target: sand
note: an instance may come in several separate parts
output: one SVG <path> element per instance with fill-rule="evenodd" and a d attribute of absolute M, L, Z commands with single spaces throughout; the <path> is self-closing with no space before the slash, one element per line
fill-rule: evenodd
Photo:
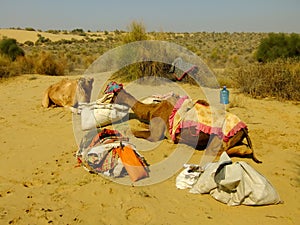
<path fill-rule="evenodd" d="M 273 99 L 254 99 L 241 95 L 234 90 L 230 90 L 232 104 L 228 110 L 235 113 L 248 124 L 256 155 L 264 162 L 258 165 L 250 159 L 233 158 L 233 161 L 246 161 L 268 179 L 274 186 L 284 202 L 283 204 L 256 207 L 242 206 L 230 207 L 213 199 L 210 195 L 197 195 L 189 193 L 188 190 L 178 190 L 175 186 L 176 174 L 164 181 L 153 185 L 139 187 L 122 185 L 108 180 L 101 176 L 89 173 L 81 167 L 76 167 L 77 163 L 74 155 L 77 150 L 77 145 L 74 137 L 71 112 L 65 108 L 55 108 L 45 109 L 41 107 L 41 100 L 44 90 L 51 84 L 62 79 L 61 77 L 34 75 L 24 75 L 0 81 L 0 161 L 0 224 L 159 224 L 221 224 L 225 225 L 240 224 L 250 225 L 255 224 L 273 225 L 278 224 L 299 224 L 300 218 L 299 176 L 300 172 L 299 156 L 300 144 L 300 105 L 292 102 L 280 102 Z M 165 151 L 171 150 L 173 144 L 167 141 L 163 141 L 159 148 Z M 190 162 L 198 162 L 203 152 L 196 151 Z"/>
<path fill-rule="evenodd" d="M 47 32 L 39 31 L 16 30 L 14 29 L 6 29 L 0 28 L 0 40 L 4 37 L 16 39 L 18 43 L 25 43 L 26 41 L 30 41 L 34 42 L 38 40 L 38 35 L 40 35 L 44 37 L 49 39 L 54 42 L 57 41 L 64 39 L 65 40 L 70 40 L 74 39 L 77 40 L 81 40 L 85 38 L 85 36 L 82 36 L 74 34 L 65 34 L 61 33 L 55 34 Z M 106 39 L 106 35 L 104 35 L 104 32 L 97 32 L 91 33 L 93 32 L 89 32 L 85 34 L 88 34 L 89 38 L 94 39 L 101 37 L 102 39 Z"/>
<path fill-rule="evenodd" d="M 12 38 L 16 39 L 19 43 L 23 43 L 27 41 L 31 41 L 34 42 L 38 40 L 38 35 L 42 35 L 43 37 L 48 38 L 52 41 L 58 41 L 62 39 L 68 40 L 75 39 L 80 40 L 84 38 L 84 37 L 78 35 L 66 34 L 54 34 L 46 32 L 32 31 L 21 30 L 5 29 L 0 29 L 0 39 L 2 39 L 4 37 Z"/>

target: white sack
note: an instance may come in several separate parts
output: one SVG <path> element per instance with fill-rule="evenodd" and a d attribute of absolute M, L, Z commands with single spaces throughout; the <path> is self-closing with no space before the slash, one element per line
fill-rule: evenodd
<path fill-rule="evenodd" d="M 207 166 L 205 170 L 191 190 L 192 193 L 210 193 L 213 198 L 226 204 L 232 206 L 243 204 L 246 205 L 261 205 L 276 204 L 281 202 L 280 198 L 277 192 L 270 182 L 266 178 L 245 162 L 240 162 L 232 163 L 225 151 L 221 156 L 220 161 Z"/>
<path fill-rule="evenodd" d="M 98 127 L 109 125 L 115 122 L 119 121 L 128 115 L 128 107 L 123 105 L 114 104 L 106 103 L 94 103 L 93 105 L 83 106 L 81 110 L 81 126 L 82 130 L 87 130 L 92 129 Z"/>

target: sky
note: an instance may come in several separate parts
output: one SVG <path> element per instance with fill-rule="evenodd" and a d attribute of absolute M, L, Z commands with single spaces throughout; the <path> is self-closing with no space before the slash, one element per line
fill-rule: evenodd
<path fill-rule="evenodd" d="M 79 28 L 88 31 L 113 31 L 117 29 L 127 31 L 129 24 L 133 21 L 142 22 L 145 26 L 147 31 L 183 32 L 271 32 L 300 33 L 300 0 L 145 0 L 53 0 L 0 0 L 0 28 L 20 27 L 21 28 L 31 27 L 35 29 L 48 30 L 52 29 L 57 30 L 70 30 Z"/>

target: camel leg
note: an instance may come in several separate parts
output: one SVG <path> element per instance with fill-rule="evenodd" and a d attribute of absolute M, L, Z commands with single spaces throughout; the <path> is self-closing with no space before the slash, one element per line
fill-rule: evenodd
<path fill-rule="evenodd" d="M 149 126 L 149 130 L 141 131 L 134 131 L 133 133 L 135 137 L 147 139 L 152 142 L 158 141 L 164 138 L 166 126 L 164 122 L 161 118 L 157 117 L 151 119 Z"/>
<path fill-rule="evenodd" d="M 158 141 L 164 138 L 165 136 L 165 132 L 166 126 L 164 121 L 159 117 L 155 117 L 151 119 L 150 124 L 150 130 L 151 134 L 148 140 L 153 142 Z"/>
<path fill-rule="evenodd" d="M 222 145 L 222 140 L 216 135 L 212 135 L 210 139 L 209 138 L 209 143 L 207 144 L 207 148 L 205 149 L 204 154 L 201 160 L 200 165 L 201 168 L 204 168 L 206 164 L 210 163 L 211 162 L 218 156 L 223 152 Z"/>
<path fill-rule="evenodd" d="M 146 130 L 144 131 L 132 131 L 133 135 L 138 138 L 148 139 L 151 134 L 150 130 Z"/>
<path fill-rule="evenodd" d="M 49 93 L 49 88 L 45 91 L 42 101 L 42 105 L 44 108 L 48 108 L 50 106 Z"/>
<path fill-rule="evenodd" d="M 243 130 L 238 131 L 234 136 L 230 138 L 228 142 L 223 142 L 223 148 L 227 153 L 227 154 L 231 156 L 250 157 L 257 163 L 261 163 L 262 162 L 255 157 L 250 138 L 246 129 L 241 129 Z M 247 145 L 243 143 L 242 142 L 245 137 L 246 137 L 248 144 L 249 145 Z"/>
<path fill-rule="evenodd" d="M 231 156 L 241 156 L 243 157 L 252 155 L 253 152 L 252 149 L 248 148 L 248 146 L 244 144 L 242 145 L 235 146 L 226 150 L 226 153 Z"/>
<path fill-rule="evenodd" d="M 227 141 L 229 142 L 223 142 L 223 148 L 226 152 L 229 149 L 234 147 L 235 146 L 242 144 L 242 140 L 244 139 L 245 135 L 244 131 L 242 130 L 239 131 L 232 137 Z"/>
<path fill-rule="evenodd" d="M 216 135 L 212 135 L 212 137 L 210 139 L 206 149 L 206 152 L 210 154 L 211 155 L 219 155 L 223 152 L 222 145 L 222 140 Z"/>

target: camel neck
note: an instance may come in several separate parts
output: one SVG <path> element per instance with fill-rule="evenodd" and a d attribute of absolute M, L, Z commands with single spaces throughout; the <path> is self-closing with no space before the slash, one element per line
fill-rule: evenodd
<path fill-rule="evenodd" d="M 146 104 L 139 101 L 134 97 L 130 94 L 123 90 L 118 94 L 117 101 L 118 103 L 123 104 L 124 104 L 130 107 L 138 118 L 142 120 L 149 121 L 150 119 L 150 113 L 151 109 L 157 106 L 157 104 Z"/>
<path fill-rule="evenodd" d="M 141 102 L 137 101 L 131 108 L 137 117 L 141 120 L 143 120 L 147 122 L 150 122 L 150 113 L 153 108 L 157 106 L 157 104 L 145 104 Z"/>
<path fill-rule="evenodd" d="M 127 105 L 127 106 L 132 108 L 138 100 L 130 94 L 125 91 L 126 90 L 121 90 L 118 95 L 116 101 L 116 103 L 121 104 L 123 104 Z"/>

